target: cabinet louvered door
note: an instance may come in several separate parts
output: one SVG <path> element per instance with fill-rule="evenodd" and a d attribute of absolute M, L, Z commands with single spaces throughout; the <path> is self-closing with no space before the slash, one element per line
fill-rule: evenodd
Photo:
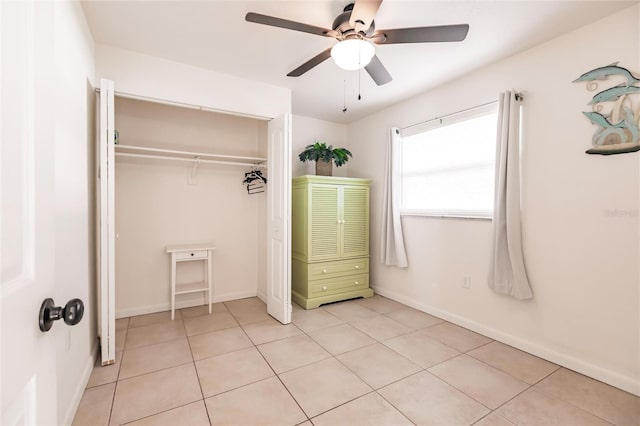
<path fill-rule="evenodd" d="M 342 199 L 340 204 L 342 209 L 340 213 L 341 225 L 341 257 L 369 256 L 369 188 L 360 186 L 344 186 L 342 189 Z"/>
<path fill-rule="evenodd" d="M 329 260 L 338 258 L 340 254 L 338 219 L 338 211 L 339 189 L 337 186 L 319 185 L 311 185 L 309 189 L 310 190 L 311 214 L 309 226 L 310 238 L 309 261 Z"/>

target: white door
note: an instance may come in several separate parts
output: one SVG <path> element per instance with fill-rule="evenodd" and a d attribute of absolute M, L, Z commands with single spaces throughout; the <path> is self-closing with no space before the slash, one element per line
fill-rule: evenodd
<path fill-rule="evenodd" d="M 62 106 L 54 104 L 51 76 L 55 74 L 53 54 L 53 3 L 43 2 L 36 5 L 33 1 L 13 2 L 0 1 L 0 132 L 1 148 L 0 159 L 1 227 L 0 343 L 0 425 L 32 424 L 53 424 L 57 422 L 56 339 L 62 335 L 56 332 L 42 333 L 38 325 L 38 313 L 41 304 L 46 297 L 54 297 L 54 177 L 53 110 Z"/>
<path fill-rule="evenodd" d="M 269 182 L 267 198 L 267 208 L 268 212 L 267 223 L 267 258 L 267 309 L 269 314 L 284 324 L 291 323 L 291 223 L 290 219 L 291 197 L 291 114 L 286 114 L 268 122 L 268 154 Z"/>
<path fill-rule="evenodd" d="M 99 186 L 98 191 L 98 245 L 97 249 L 98 257 L 98 324 L 101 348 L 101 365 L 106 366 L 115 363 L 115 196 L 115 173 L 114 134 L 115 130 L 114 91 L 114 81 L 101 79 L 100 85 L 98 137 L 96 142 L 100 145 L 97 150 L 99 158 L 98 171 Z"/>

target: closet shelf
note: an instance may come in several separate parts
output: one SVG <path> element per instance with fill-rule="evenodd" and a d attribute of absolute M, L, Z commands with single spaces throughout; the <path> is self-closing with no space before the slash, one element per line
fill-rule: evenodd
<path fill-rule="evenodd" d="M 259 157 L 241 156 L 227 155 L 174 150 L 128 145 L 121 145 L 115 145 L 115 156 L 142 158 L 160 159 L 176 161 L 218 164 L 228 164 L 245 166 L 266 167 L 266 158 Z"/>

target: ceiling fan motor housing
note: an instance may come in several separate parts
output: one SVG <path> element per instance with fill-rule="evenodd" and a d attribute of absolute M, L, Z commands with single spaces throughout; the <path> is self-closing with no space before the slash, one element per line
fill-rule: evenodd
<path fill-rule="evenodd" d="M 354 28 L 350 24 L 350 19 L 354 4 L 352 3 L 345 7 L 343 13 L 337 16 L 334 21 L 332 27 L 333 30 L 338 32 L 344 36 L 348 36 L 356 33 Z M 364 32 L 362 31 L 358 34 L 365 37 L 370 37 L 374 33 L 375 29 L 375 21 L 372 21 L 370 27 Z"/>

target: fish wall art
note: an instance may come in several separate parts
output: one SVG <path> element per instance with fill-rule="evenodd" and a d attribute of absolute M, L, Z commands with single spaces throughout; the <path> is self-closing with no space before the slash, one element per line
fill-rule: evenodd
<path fill-rule="evenodd" d="M 583 74 L 573 82 L 587 82 L 586 87 L 588 91 L 596 93 L 588 104 L 592 106 L 592 111 L 582 113 L 592 122 L 599 127 L 592 137 L 592 147 L 585 153 L 607 155 L 634 152 L 640 150 L 640 79 L 638 75 L 621 66 L 616 63 L 596 68 Z M 614 85 L 606 88 L 600 85 L 608 82 Z"/>

